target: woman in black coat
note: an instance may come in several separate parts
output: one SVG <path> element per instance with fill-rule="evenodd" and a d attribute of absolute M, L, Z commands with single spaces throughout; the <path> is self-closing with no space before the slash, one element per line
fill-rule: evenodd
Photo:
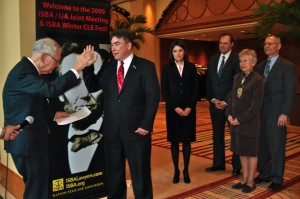
<path fill-rule="evenodd" d="M 182 142 L 184 165 L 183 175 L 185 183 L 190 183 L 190 179 L 188 171 L 191 151 L 191 142 L 196 141 L 196 106 L 199 89 L 199 85 L 196 68 L 194 64 L 188 62 L 188 53 L 187 48 L 183 41 L 179 40 L 173 42 L 170 48 L 170 52 L 169 63 L 163 66 L 162 77 L 161 79 L 162 95 L 166 103 L 166 112 L 167 134 L 167 141 L 171 142 L 171 151 L 174 168 L 174 174 L 173 183 L 175 184 L 179 182 L 179 177 L 180 173 L 178 165 L 179 153 L 179 142 Z"/>

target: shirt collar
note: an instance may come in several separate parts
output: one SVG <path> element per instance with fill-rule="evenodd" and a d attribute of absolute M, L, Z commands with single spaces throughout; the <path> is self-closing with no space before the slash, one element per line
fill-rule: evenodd
<path fill-rule="evenodd" d="M 278 54 L 277 56 L 270 58 L 272 59 L 267 59 L 270 60 L 270 66 L 272 67 L 274 63 L 275 63 L 279 56 Z"/>
<path fill-rule="evenodd" d="M 126 75 L 128 70 L 131 63 L 133 59 L 134 55 L 132 52 L 127 58 L 123 60 L 124 74 L 124 78 Z M 118 68 L 121 64 L 121 61 L 118 61 Z"/>
<path fill-rule="evenodd" d="M 230 55 L 232 50 L 231 50 L 225 54 L 221 53 L 220 57 L 225 56 L 225 60 L 227 60 Z"/>
<path fill-rule="evenodd" d="M 39 74 L 40 76 L 40 72 L 38 68 L 31 58 L 29 57 L 26 58 L 34 65 L 34 66 Z"/>
<path fill-rule="evenodd" d="M 124 67 L 125 68 L 129 68 L 130 65 L 132 61 L 133 57 L 133 53 L 131 53 L 127 58 L 123 60 L 124 65 L 123 63 Z M 118 67 L 121 63 L 121 61 L 118 61 Z"/>
<path fill-rule="evenodd" d="M 268 58 L 269 61 L 270 59 L 270 65 L 269 71 L 270 70 L 271 70 L 273 66 L 277 59 L 278 59 L 279 55 L 276 56 L 271 58 L 271 59 Z"/>

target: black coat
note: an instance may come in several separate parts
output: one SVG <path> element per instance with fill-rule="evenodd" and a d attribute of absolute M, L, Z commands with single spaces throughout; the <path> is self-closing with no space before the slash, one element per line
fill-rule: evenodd
<path fill-rule="evenodd" d="M 171 142 L 175 141 L 186 142 L 191 142 L 196 140 L 196 106 L 199 90 L 199 83 L 196 68 L 194 64 L 188 62 L 184 63 L 183 73 L 181 78 L 175 62 L 164 65 L 163 68 L 161 82 L 162 91 L 162 95 L 166 103 L 166 111 L 167 133 L 167 140 Z M 191 113 L 186 117 L 179 116 L 175 111 L 176 106 L 182 108 L 183 110 L 188 107 L 192 109 Z"/>

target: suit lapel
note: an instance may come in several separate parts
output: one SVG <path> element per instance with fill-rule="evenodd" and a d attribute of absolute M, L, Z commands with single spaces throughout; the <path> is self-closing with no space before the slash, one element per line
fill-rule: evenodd
<path fill-rule="evenodd" d="M 128 83 L 132 77 L 138 69 L 139 68 L 138 63 L 138 59 L 134 54 L 134 56 L 131 63 L 129 67 L 123 83 L 122 89 L 121 89 L 120 93 L 121 95 L 126 87 L 127 87 Z"/>
<path fill-rule="evenodd" d="M 226 62 L 225 63 L 221 76 L 219 79 L 222 79 L 227 70 L 229 70 L 229 66 L 227 65 L 230 65 L 232 58 L 232 53 L 231 53 L 228 58 Z"/>
<path fill-rule="evenodd" d="M 172 70 L 175 75 L 177 75 L 178 78 L 182 78 L 181 77 L 180 73 L 175 62 L 172 62 L 171 64 Z M 185 67 L 185 65 L 183 68 L 183 72 Z"/>
<path fill-rule="evenodd" d="M 214 62 L 212 66 L 215 67 L 213 69 L 215 77 L 216 81 L 217 80 L 221 79 L 224 73 L 224 71 L 221 77 L 219 79 L 218 72 L 218 65 L 221 54 L 218 54 L 218 55 L 214 61 L 215 63 Z M 225 65 L 226 67 L 227 62 L 226 62 L 223 70 L 225 70 Z"/>
<path fill-rule="evenodd" d="M 280 70 L 280 67 L 281 63 L 280 65 L 281 59 L 279 56 L 278 58 L 272 67 L 272 68 L 268 76 L 267 81 L 271 80 L 274 75 Z"/>
<path fill-rule="evenodd" d="M 264 76 L 264 72 L 267 62 L 267 60 L 262 63 L 262 67 L 260 67 L 258 72 L 263 76 Z"/>
<path fill-rule="evenodd" d="M 218 72 L 218 63 L 220 55 L 221 54 L 219 54 L 214 61 L 213 65 L 212 63 L 214 73 L 216 76 L 217 78 Z"/>
<path fill-rule="evenodd" d="M 111 64 L 112 70 L 111 68 L 112 72 L 110 73 L 115 74 L 111 77 L 113 77 L 112 80 L 112 84 L 115 88 L 116 92 L 118 92 L 118 84 L 117 75 L 118 61 L 114 60 Z"/>

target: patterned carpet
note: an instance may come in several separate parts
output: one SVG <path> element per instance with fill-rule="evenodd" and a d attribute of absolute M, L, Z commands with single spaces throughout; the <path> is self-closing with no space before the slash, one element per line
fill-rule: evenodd
<path fill-rule="evenodd" d="M 220 198 L 224 199 L 235 198 L 255 198 L 260 199 L 265 198 L 269 198 L 273 199 L 278 198 L 300 198 L 300 172 L 300 127 L 288 127 L 288 135 L 286 151 L 286 166 L 284 179 L 285 179 L 284 185 L 282 187 L 282 191 L 277 193 L 268 192 L 267 189 L 269 183 L 258 184 L 257 187 L 251 194 L 245 194 L 238 190 L 231 189 L 231 186 L 241 180 L 235 177 L 230 177 L 193 189 L 171 197 L 171 199 L 184 198 L 218 199 Z M 197 133 L 197 141 L 192 144 L 192 155 L 208 159 L 212 159 L 212 129 L 210 120 L 210 116 L 208 112 L 208 101 L 203 101 L 197 104 L 197 125 L 196 129 Z M 152 137 L 152 144 L 159 147 L 170 148 L 170 143 L 166 141 L 166 129 L 161 124 L 158 130 L 154 124 L 154 131 Z M 226 128 L 225 139 L 226 161 L 230 164 L 231 154 L 229 149 L 230 143 L 230 138 L 228 128 Z M 159 122 L 165 122 L 164 111 L 165 107 L 162 103 L 159 108 L 156 120 Z"/>

